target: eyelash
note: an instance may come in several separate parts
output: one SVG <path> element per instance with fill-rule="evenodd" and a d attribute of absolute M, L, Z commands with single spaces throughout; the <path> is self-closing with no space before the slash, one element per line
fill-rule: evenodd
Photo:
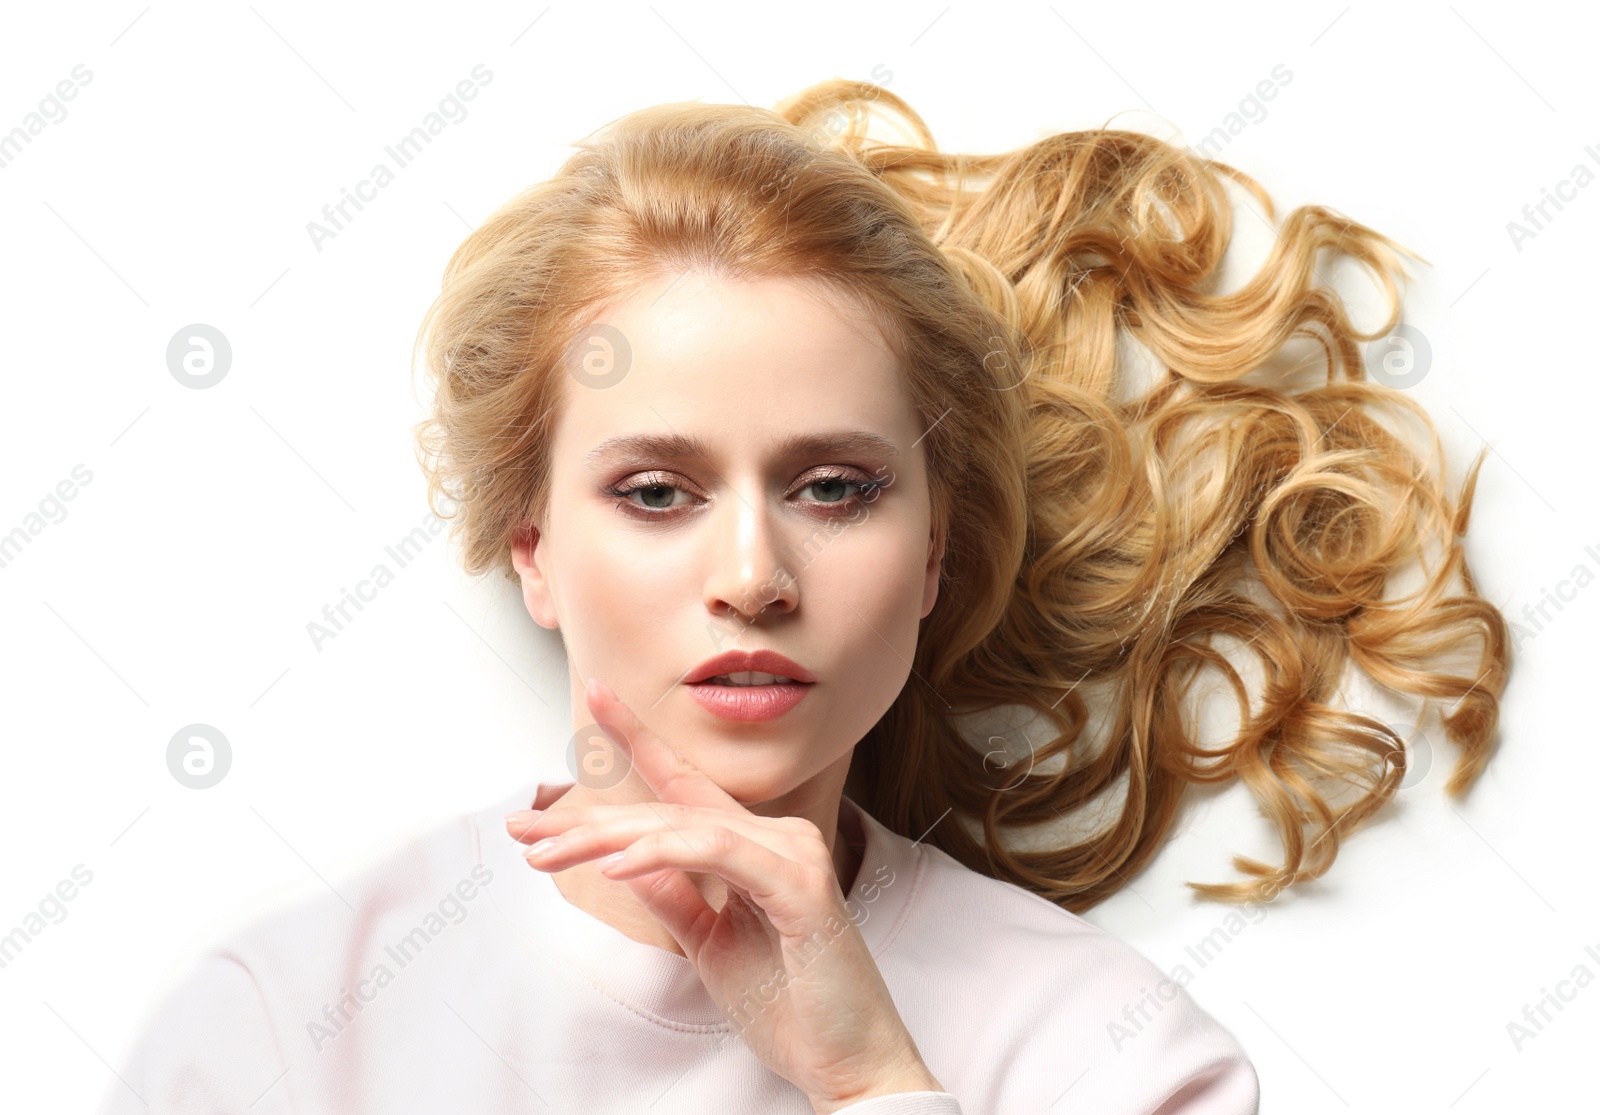
<path fill-rule="evenodd" d="M 666 474 L 646 474 L 647 483 L 608 489 L 619 510 L 642 521 L 659 521 L 674 518 L 688 509 L 684 507 L 664 508 L 649 508 L 636 503 L 629 497 L 638 492 L 658 488 L 687 490 L 669 482 Z M 798 490 L 802 491 L 818 483 L 842 482 L 856 489 L 856 493 L 836 501 L 813 501 L 825 515 L 842 514 L 844 509 L 852 509 L 886 486 L 885 482 L 857 479 L 855 474 L 842 471 L 833 471 L 810 477 Z"/>

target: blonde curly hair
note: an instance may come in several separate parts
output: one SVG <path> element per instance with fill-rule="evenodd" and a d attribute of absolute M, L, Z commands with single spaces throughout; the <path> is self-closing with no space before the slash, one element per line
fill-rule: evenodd
<path fill-rule="evenodd" d="M 548 496 L 547 432 L 561 400 L 563 356 L 605 310 L 649 279 L 691 268 L 729 278 L 810 276 L 872 315 L 890 340 L 924 422 L 934 525 L 947 539 L 938 604 L 923 621 L 911 681 L 855 749 L 846 792 L 894 832 L 927 839 L 963 864 L 1081 913 L 1117 890 L 1161 848 L 1189 784 L 1243 780 L 1282 839 L 1280 866 L 1235 857 L 1243 881 L 1189 885 L 1208 899 L 1256 903 L 1328 870 L 1341 840 L 1394 796 L 1407 769 L 1404 743 L 1385 722 L 1339 707 L 1336 689 L 1350 664 L 1390 691 L 1456 704 L 1441 720 L 1460 755 L 1445 789 L 1460 798 L 1487 763 L 1508 668 L 1508 624 L 1474 589 L 1461 547 L 1483 451 L 1471 465 L 1457 502 L 1444 491 L 1442 451 L 1429 417 L 1406 392 L 1368 381 L 1357 342 L 1385 336 L 1400 319 L 1398 244 L 1320 205 L 1289 212 L 1260 271 L 1231 294 L 1214 290 L 1232 227 L 1224 176 L 1246 188 L 1273 217 L 1269 196 L 1243 172 L 1142 133 L 1104 129 L 1056 134 L 1002 155 L 940 154 L 923 120 L 900 98 L 875 84 L 830 79 L 768 109 L 692 102 L 643 108 L 588 136 L 554 176 L 508 201 L 458 247 L 418 334 L 433 392 L 433 414 L 414 429 L 432 509 L 450 520 L 466 570 L 510 575 L 513 532 L 542 516 Z M 1001 780 L 961 727 L 968 714 L 1017 706 L 1046 722 L 1054 735 Z M 1338 296 L 1314 280 L 1323 248 L 1360 260 L 1382 283 L 1391 315 L 1374 333 L 1358 332 Z M 1203 745 L 1191 710 L 1194 682 L 1208 665 L 1221 673 L 1237 695 L 1241 726 L 1231 742 Z M 1328 357 L 1325 382 L 1299 390 L 1262 367 L 1293 338 L 1316 339 Z M 1139 342 L 1164 371 L 1137 391 L 1119 337 Z M 1254 700 L 1217 637 L 1258 656 L 1263 680 Z M 897 118 L 914 142 L 886 143 L 868 134 L 875 114 Z M 1103 740 L 1090 740 L 1086 693 L 1105 695 Z M 1073 834 L 1060 824 L 1111 802 L 1108 820 Z M 1421 587 L 1395 595 L 1397 575 L 1416 560 Z M 1425 461 L 1402 434 L 1407 420 L 1432 443 Z M 1442 659 L 1468 647 L 1476 664 L 1450 673 Z"/>

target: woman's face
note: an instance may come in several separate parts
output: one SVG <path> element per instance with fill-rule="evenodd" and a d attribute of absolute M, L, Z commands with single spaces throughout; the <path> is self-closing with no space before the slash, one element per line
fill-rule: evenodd
<path fill-rule="evenodd" d="M 927 426 L 907 395 L 895 360 L 875 328 L 857 313 L 841 311 L 806 279 L 727 282 L 691 272 L 644 288 L 583 337 L 609 336 L 606 345 L 575 344 L 551 441 L 550 496 L 544 521 L 517 542 L 514 558 L 531 616 L 543 626 L 560 628 L 569 660 L 575 729 L 592 723 L 581 689 L 591 675 L 608 684 L 649 728 L 745 805 L 774 800 L 829 770 L 842 786 L 850 752 L 907 683 L 921 619 L 935 604 L 942 542 L 933 538 L 922 438 Z M 725 651 L 765 651 L 783 654 L 815 681 L 750 689 L 695 681 L 703 664 Z M 765 719 L 736 718 L 742 702 L 768 706 Z"/>

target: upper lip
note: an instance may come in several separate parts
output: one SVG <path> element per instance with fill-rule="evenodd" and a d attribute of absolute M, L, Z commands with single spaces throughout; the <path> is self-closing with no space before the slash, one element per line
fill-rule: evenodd
<path fill-rule="evenodd" d="M 774 651 L 763 649 L 728 651 L 708 659 L 695 667 L 685 679 L 686 683 L 695 683 L 714 677 L 737 672 L 752 671 L 767 673 L 805 683 L 812 683 L 816 680 L 811 673 L 790 659 Z"/>

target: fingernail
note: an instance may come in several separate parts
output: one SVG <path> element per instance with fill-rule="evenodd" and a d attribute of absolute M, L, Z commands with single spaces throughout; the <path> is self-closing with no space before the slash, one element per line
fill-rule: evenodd
<path fill-rule="evenodd" d="M 531 826 L 542 814 L 543 810 L 533 809 L 525 809 L 512 812 L 506 816 L 505 821 L 508 826 L 516 825 Z"/>
<path fill-rule="evenodd" d="M 533 845 L 525 854 L 526 858 L 534 859 L 543 858 L 555 850 L 557 838 L 552 837 L 540 841 Z"/>
<path fill-rule="evenodd" d="M 602 871 L 607 870 L 619 864 L 626 854 L 625 851 L 611 854 L 597 861 L 597 868 Z"/>

